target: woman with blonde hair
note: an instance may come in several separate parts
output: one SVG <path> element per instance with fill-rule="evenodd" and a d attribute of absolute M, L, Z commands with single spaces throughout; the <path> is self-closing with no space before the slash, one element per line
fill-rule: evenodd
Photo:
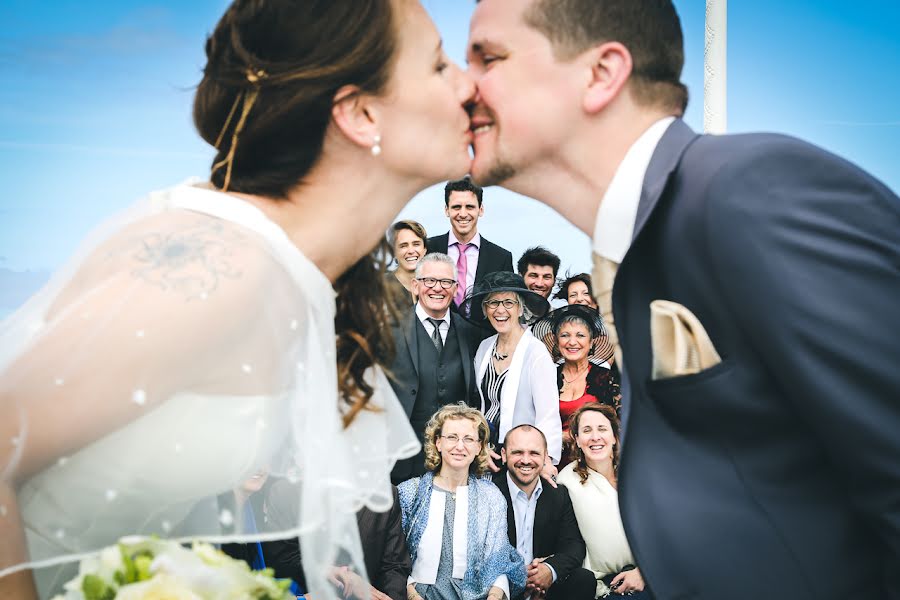
<path fill-rule="evenodd" d="M 500 490 L 488 479 L 482 478 L 488 471 L 488 424 L 480 411 L 460 403 L 443 406 L 428 422 L 425 433 L 426 475 L 403 482 L 399 487 L 403 526 L 413 564 L 408 600 L 501 600 L 515 597 L 525 589 L 525 568 L 522 558 L 509 543 L 507 533 L 506 502 Z"/>
<path fill-rule="evenodd" d="M 574 412 L 569 421 L 569 429 L 574 438 L 575 448 L 575 460 L 562 469 L 558 476 L 558 483 L 568 489 L 578 524 L 586 545 L 585 567 L 594 572 L 597 579 L 597 596 L 616 598 L 627 596 L 635 600 L 644 600 L 652 597 L 635 562 L 626 538 L 619 509 L 617 472 L 620 440 L 618 418 L 614 407 L 597 403 L 587 403 Z"/>

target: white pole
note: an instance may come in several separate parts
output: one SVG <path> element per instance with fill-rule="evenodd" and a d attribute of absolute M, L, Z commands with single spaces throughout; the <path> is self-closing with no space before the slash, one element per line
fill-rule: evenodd
<path fill-rule="evenodd" d="M 704 132 L 714 134 L 725 134 L 727 126 L 727 76 L 727 0 L 706 0 L 705 46 L 704 67 Z"/>

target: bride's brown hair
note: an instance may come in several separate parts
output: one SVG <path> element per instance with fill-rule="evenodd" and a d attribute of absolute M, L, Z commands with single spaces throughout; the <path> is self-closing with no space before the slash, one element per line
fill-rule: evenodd
<path fill-rule="evenodd" d="M 201 137 L 217 149 L 210 179 L 216 188 L 286 200 L 289 191 L 299 186 L 321 154 L 335 95 L 343 85 L 356 85 L 362 93 L 381 94 L 387 89 L 398 43 L 395 0 L 236 0 L 227 10 L 206 42 L 207 64 L 194 101 L 193 118 Z M 385 309 L 384 271 L 387 259 L 380 247 L 356 263 L 336 281 L 337 301 L 336 319 L 338 380 L 345 426 L 366 404 L 374 391 L 363 375 L 370 366 L 389 364 L 393 354 L 393 343 Z"/>

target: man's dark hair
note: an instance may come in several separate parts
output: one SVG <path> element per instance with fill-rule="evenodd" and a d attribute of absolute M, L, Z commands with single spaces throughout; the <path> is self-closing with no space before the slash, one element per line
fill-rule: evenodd
<path fill-rule="evenodd" d="M 449 206 L 449 200 L 451 192 L 456 192 L 463 191 L 472 192 L 476 197 L 479 208 L 482 204 L 483 189 L 474 183 L 468 175 L 462 179 L 449 181 L 445 186 L 444 190 L 445 206 Z"/>
<path fill-rule="evenodd" d="M 684 59 L 683 39 L 680 21 L 672 0 L 535 0 L 525 13 L 525 22 L 550 40 L 557 58 L 564 59 L 571 58 L 597 44 L 616 41 L 624 45 L 631 53 L 633 66 L 630 82 L 635 101 L 646 106 L 658 106 L 682 115 L 688 103 L 688 90 L 680 80 Z"/>
<path fill-rule="evenodd" d="M 526 273 L 528 265 L 543 266 L 551 266 L 554 278 L 556 277 L 560 266 L 560 258 L 549 250 L 541 246 L 528 248 L 522 255 L 517 262 L 517 269 L 519 274 L 524 277 Z"/>

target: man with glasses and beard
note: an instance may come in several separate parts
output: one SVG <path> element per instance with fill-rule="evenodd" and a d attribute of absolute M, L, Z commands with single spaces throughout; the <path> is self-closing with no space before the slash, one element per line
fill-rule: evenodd
<path fill-rule="evenodd" d="M 413 311 L 393 327 L 396 355 L 390 370 L 392 374 L 391 384 L 421 442 L 427 420 L 443 405 L 463 401 L 478 408 L 480 400 L 475 385 L 473 356 L 484 333 L 455 312 L 449 310 L 458 286 L 456 265 L 450 257 L 441 253 L 430 253 L 419 260 L 412 285 L 418 301 Z M 421 450 L 416 456 L 397 462 L 390 478 L 396 484 L 425 473 L 424 454 Z"/>

